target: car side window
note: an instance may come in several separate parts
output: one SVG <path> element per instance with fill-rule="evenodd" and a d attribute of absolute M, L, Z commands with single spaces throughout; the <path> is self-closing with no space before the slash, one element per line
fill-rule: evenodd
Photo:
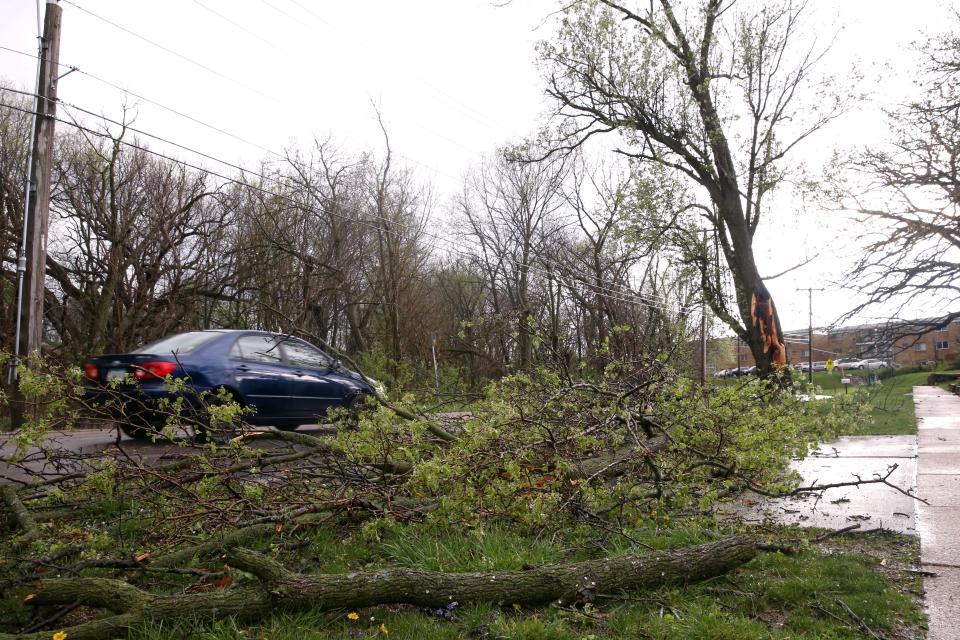
<path fill-rule="evenodd" d="M 231 350 L 231 357 L 249 361 L 273 364 L 282 364 L 282 357 L 277 339 L 271 336 L 254 335 L 252 336 L 244 336 L 238 339 Z"/>
<path fill-rule="evenodd" d="M 331 367 L 331 361 L 327 355 L 314 347 L 302 341 L 294 339 L 288 339 L 281 342 L 289 364 L 301 367 L 317 369 L 325 369 Z"/>

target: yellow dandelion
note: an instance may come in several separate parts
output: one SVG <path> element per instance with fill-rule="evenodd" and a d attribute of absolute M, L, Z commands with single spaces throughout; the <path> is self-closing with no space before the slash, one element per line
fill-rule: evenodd
<path fill-rule="evenodd" d="M 382 635 L 389 635 L 389 630 L 384 622 L 379 625 L 379 630 Z"/>
<path fill-rule="evenodd" d="M 520 603 L 513 603 L 513 605 L 512 605 L 514 610 L 519 611 L 521 610 L 522 606 Z"/>
<path fill-rule="evenodd" d="M 68 635 L 66 632 L 62 631 L 58 631 L 52 635 L 52 640 L 66 640 Z"/>
<path fill-rule="evenodd" d="M 346 616 L 349 620 L 354 621 L 359 620 L 360 616 L 357 612 L 350 611 Z"/>

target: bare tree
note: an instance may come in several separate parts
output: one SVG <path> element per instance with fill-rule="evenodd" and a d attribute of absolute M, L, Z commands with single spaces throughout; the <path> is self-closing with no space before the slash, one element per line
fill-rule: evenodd
<path fill-rule="evenodd" d="M 714 0 L 677 6 L 670 0 L 639 4 L 638 8 L 607 0 L 591 0 L 566 6 L 556 40 L 539 46 L 547 71 L 547 94 L 556 100 L 560 135 L 554 146 L 558 150 L 576 148 L 595 135 L 617 131 L 626 145 L 618 151 L 638 160 L 656 163 L 679 173 L 699 188 L 700 197 L 691 205 L 716 235 L 736 287 L 736 313 L 719 297 L 707 296 L 710 306 L 750 347 L 761 373 L 786 362 L 776 309 L 757 267 L 752 240 L 765 211 L 766 196 L 782 181 L 786 154 L 840 113 L 845 105 L 830 92 L 830 84 L 812 85 L 812 73 L 819 56 L 813 46 L 797 50 L 803 5 L 764 3 L 755 13 L 737 12 L 730 1 Z"/>
<path fill-rule="evenodd" d="M 900 335 L 921 335 L 935 327 L 943 327 L 960 316 L 957 304 L 960 299 L 960 77 L 960 39 L 955 33 L 933 37 L 922 49 L 925 60 L 922 77 L 924 96 L 889 114 L 892 138 L 888 143 L 866 150 L 849 160 L 847 177 L 837 184 L 835 196 L 846 210 L 856 213 L 867 232 L 860 237 L 867 245 L 846 284 L 865 295 L 865 300 L 847 314 L 847 318 L 878 306 L 892 319 L 884 340 L 891 343 Z M 905 306 L 925 308 L 927 318 L 904 325 L 895 320 Z"/>
<path fill-rule="evenodd" d="M 534 332 L 532 319 L 534 311 L 532 295 L 533 281 L 544 275 L 542 264 L 538 263 L 538 257 L 546 253 L 552 238 L 560 228 L 560 210 L 563 205 L 560 190 L 568 170 L 568 164 L 564 159 L 556 158 L 536 163 L 519 163 L 510 161 L 502 152 L 486 162 L 471 175 L 463 196 L 457 204 L 465 228 L 464 235 L 476 244 L 478 262 L 490 284 L 495 315 L 512 317 L 516 335 L 515 364 L 524 369 L 532 363 Z M 503 354 L 505 358 L 510 351 L 504 346 Z"/>
<path fill-rule="evenodd" d="M 14 105 L 20 109 L 0 109 L 0 239 L 3 243 L 3 279 L 1 285 L 5 294 L 0 297 L 0 334 L 3 347 L 12 351 L 16 306 L 16 261 L 18 256 L 24 210 L 24 186 L 26 182 L 26 162 L 31 131 L 31 116 L 32 106 L 22 95 L 5 92 L 0 92 L 5 103 Z"/>
<path fill-rule="evenodd" d="M 60 136 L 54 172 L 55 186 L 52 202 L 51 240 L 47 266 L 50 288 L 47 295 L 47 316 L 63 343 L 65 357 L 76 359 L 91 351 L 124 350 L 197 322 L 193 304 L 203 298 L 227 296 L 210 258 L 224 254 L 224 232 L 231 223 L 231 213 L 216 202 L 217 188 L 210 185 L 206 175 L 151 155 L 146 149 L 122 146 L 123 132 L 111 140 L 83 138 L 77 135 Z"/>

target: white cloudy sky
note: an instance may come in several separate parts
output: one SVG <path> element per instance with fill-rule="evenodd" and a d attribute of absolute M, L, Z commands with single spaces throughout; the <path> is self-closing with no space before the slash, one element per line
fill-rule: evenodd
<path fill-rule="evenodd" d="M 442 202 L 458 189 L 463 172 L 484 153 L 537 129 L 547 108 L 535 62 L 534 42 L 551 35 L 551 23 L 543 20 L 558 6 L 553 0 L 515 0 L 507 3 L 478 0 L 435 0 L 344 2 L 309 0 L 169 0 L 161 3 L 130 0 L 64 0 L 61 69 L 72 66 L 276 152 L 330 134 L 346 149 L 378 149 L 382 137 L 370 102 L 380 104 L 394 146 L 424 180 L 432 181 Z M 911 90 L 913 57 L 908 44 L 949 24 L 950 2 L 913 0 L 908 4 L 894 0 L 810 0 L 811 12 L 822 35 L 838 37 L 826 63 L 841 74 L 856 63 L 866 78 L 872 99 L 799 150 L 814 168 L 836 148 L 847 148 L 880 140 L 886 131 L 880 108 L 894 105 Z M 784 197 L 757 241 L 762 273 L 773 274 L 821 250 L 821 257 L 809 266 L 769 283 L 787 328 L 803 327 L 807 323 L 806 294 L 797 294 L 796 287 L 828 286 L 852 262 L 851 230 L 843 219 Z M 253 166 L 265 153 L 263 149 L 231 138 L 131 97 L 126 100 L 136 108 L 136 126 L 243 166 Z M 119 120 L 125 93 L 78 72 L 60 81 L 59 99 Z M 37 16 L 35 0 L 0 0 L 0 45 L 32 54 L 36 48 Z M 30 57 L 0 50 L 0 78 L 32 91 L 36 65 Z M 850 306 L 850 293 L 833 289 L 816 295 L 814 323 L 826 325 Z M 231 175 L 235 171 L 169 147 L 170 154 Z M 156 43 L 160 48 L 124 31 L 121 27 Z"/>

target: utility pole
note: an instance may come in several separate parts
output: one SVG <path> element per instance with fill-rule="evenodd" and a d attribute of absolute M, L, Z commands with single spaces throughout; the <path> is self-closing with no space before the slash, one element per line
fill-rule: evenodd
<path fill-rule="evenodd" d="M 701 386 L 705 386 L 707 376 L 706 372 L 707 366 L 707 341 L 706 304 L 704 303 L 701 308 L 700 337 L 700 357 L 701 361 L 700 374 L 700 378 Z"/>
<path fill-rule="evenodd" d="M 51 179 L 55 127 L 59 54 L 62 10 L 56 0 L 47 0 L 42 35 L 38 52 L 39 62 L 32 150 L 29 162 L 29 181 L 26 187 L 24 225 L 21 250 L 18 262 L 18 309 L 12 379 L 16 382 L 16 367 L 21 360 L 40 350 L 43 335 L 44 317 L 45 272 Z M 15 429 L 23 425 L 25 406 L 16 383 L 14 387 L 15 400 L 12 404 L 11 426 Z"/>
<path fill-rule="evenodd" d="M 436 347 L 438 336 L 438 331 L 432 331 L 431 336 L 431 344 L 432 358 L 435 377 L 436 392 L 438 396 L 440 392 L 440 383 L 439 376 L 436 353 Z"/>
<path fill-rule="evenodd" d="M 701 306 L 700 337 L 700 358 L 701 362 L 700 373 L 700 382 L 702 387 L 706 387 L 707 351 L 707 325 L 706 321 L 707 309 L 706 293 L 705 288 L 701 293 L 702 297 Z M 703 232 L 704 254 L 707 255 L 708 230 L 704 228 Z"/>
<path fill-rule="evenodd" d="M 798 288 L 797 291 L 804 290 L 808 291 L 808 307 L 809 313 L 808 336 L 808 381 L 811 385 L 813 381 L 813 355 L 813 344 L 812 339 L 813 335 L 812 326 L 812 295 L 813 291 L 823 291 L 823 288 Z"/>

